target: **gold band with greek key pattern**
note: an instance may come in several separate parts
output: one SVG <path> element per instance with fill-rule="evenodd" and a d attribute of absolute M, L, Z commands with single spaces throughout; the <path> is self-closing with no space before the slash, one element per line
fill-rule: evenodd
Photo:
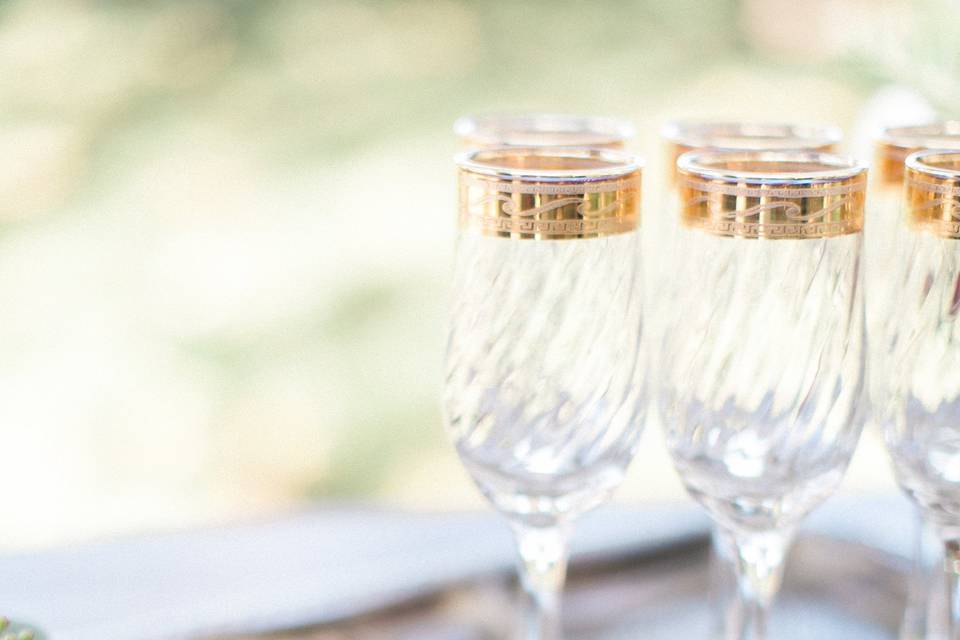
<path fill-rule="evenodd" d="M 960 150 L 954 151 L 928 150 L 914 153 L 905 160 L 906 174 L 904 184 L 904 205 L 908 221 L 913 227 L 945 238 L 960 239 Z"/>
<path fill-rule="evenodd" d="M 685 226 L 718 235 L 742 238 L 795 239 L 814 239 L 856 233 L 863 229 L 866 185 L 866 168 L 845 157 L 815 152 L 727 152 L 695 152 L 683 155 L 678 162 L 678 184 L 681 206 L 681 220 Z"/>
<path fill-rule="evenodd" d="M 593 238 L 630 232 L 638 228 L 640 216 L 641 170 L 638 161 L 630 155 L 608 150 L 572 148 L 504 148 L 471 151 L 459 157 L 459 225 L 463 230 L 473 229 L 485 235 L 517 239 L 548 240 Z"/>

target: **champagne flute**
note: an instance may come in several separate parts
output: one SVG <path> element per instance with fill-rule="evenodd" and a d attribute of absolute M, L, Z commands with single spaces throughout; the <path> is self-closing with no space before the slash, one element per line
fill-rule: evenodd
<path fill-rule="evenodd" d="M 658 373 L 664 381 L 661 397 L 667 445 L 679 474 L 691 495 L 705 507 L 715 522 L 724 553 L 734 559 L 738 596 L 725 614 L 725 639 L 765 638 L 767 612 L 779 588 L 785 556 L 799 521 L 837 487 L 854 451 L 862 426 L 859 418 L 864 381 L 864 326 L 860 263 L 867 169 L 847 158 L 819 152 L 729 151 L 687 153 L 678 160 L 678 187 L 682 203 L 680 241 L 683 258 L 676 263 L 668 313 L 676 328 L 665 335 Z"/>
<path fill-rule="evenodd" d="M 960 121 L 942 121 L 922 125 L 887 127 L 883 130 L 875 141 L 874 162 L 870 183 L 871 221 L 865 231 L 864 273 L 870 274 L 866 281 L 867 330 L 870 337 L 869 370 L 870 398 L 873 422 L 880 422 L 889 401 L 887 373 L 890 369 L 891 343 L 898 333 L 897 314 L 901 292 L 896 276 L 898 265 L 891 257 L 901 251 L 899 246 L 907 235 L 905 221 L 901 213 L 906 156 L 914 152 L 926 149 L 960 148 Z M 927 540 L 936 539 L 936 532 L 924 530 L 923 519 L 918 512 L 914 546 L 914 566 L 910 577 L 907 601 L 901 628 L 901 638 L 916 639 L 927 637 L 927 602 L 941 590 L 938 546 L 928 544 Z"/>
<path fill-rule="evenodd" d="M 680 225 L 678 194 L 676 188 L 677 171 L 676 162 L 682 154 L 692 151 L 810 151 L 835 152 L 843 137 L 841 129 L 834 125 L 780 122 L 678 120 L 667 123 L 661 130 L 666 152 L 667 182 L 666 197 L 658 210 L 666 214 L 646 220 L 644 256 L 653 257 L 651 268 L 645 270 L 650 308 L 659 309 L 664 297 L 671 297 L 675 291 L 670 277 L 676 258 L 682 259 L 683 253 L 677 245 Z M 724 627 L 723 612 L 736 598 L 734 559 L 725 556 L 726 547 L 718 537 L 713 535 L 710 559 L 710 597 L 717 627 Z M 660 344 L 659 336 L 670 327 L 668 314 L 658 314 L 649 329 L 653 336 L 652 344 Z"/>
<path fill-rule="evenodd" d="M 551 639 L 560 637 L 559 598 L 565 578 L 568 535 L 574 518 L 606 500 L 620 483 L 636 449 L 645 413 L 645 374 L 641 359 L 642 293 L 638 233 L 641 169 L 634 157 L 616 151 L 576 148 L 504 147 L 467 152 L 459 157 L 459 231 L 456 250 L 453 303 L 447 343 L 444 403 L 445 421 L 463 463 L 482 493 L 509 521 L 518 545 L 520 578 L 528 599 L 524 638 Z"/>
<path fill-rule="evenodd" d="M 454 123 L 454 131 L 464 148 L 485 148 L 507 146 L 538 147 L 547 146 L 623 149 L 636 134 L 634 125 L 628 121 L 611 117 L 567 114 L 528 113 L 524 114 L 498 114 L 463 116 Z"/>
<path fill-rule="evenodd" d="M 940 539 L 943 556 L 938 568 L 939 584 L 931 583 L 912 627 L 905 626 L 904 633 L 921 633 L 922 637 L 960 639 L 960 151 L 925 150 L 907 156 L 904 187 L 904 221 L 891 260 L 893 267 L 890 275 L 897 288 L 897 303 L 889 308 L 893 330 L 887 340 L 889 373 L 885 378 L 884 402 L 877 414 L 882 421 L 897 480 L 918 507 L 927 526 Z"/>

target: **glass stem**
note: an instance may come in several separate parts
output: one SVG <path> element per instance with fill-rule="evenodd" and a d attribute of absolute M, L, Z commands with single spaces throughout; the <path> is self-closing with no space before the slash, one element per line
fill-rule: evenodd
<path fill-rule="evenodd" d="M 724 640 L 764 640 L 767 636 L 767 623 L 768 613 L 782 582 L 784 562 L 792 536 L 792 531 L 773 530 L 756 532 L 736 531 L 724 531 L 722 535 L 736 573 L 737 597 L 733 599 L 725 615 Z"/>
<path fill-rule="evenodd" d="M 926 637 L 926 633 L 928 613 L 928 597 L 931 592 L 929 582 L 929 554 L 927 550 L 926 540 L 930 527 L 925 523 L 919 510 L 914 511 L 914 521 L 913 562 L 908 582 L 907 600 L 901 625 L 899 637 L 902 640 L 920 640 Z"/>
<path fill-rule="evenodd" d="M 946 587 L 948 622 L 948 640 L 960 640 L 960 538 L 956 535 L 958 531 L 952 531 L 950 535 L 943 535 L 944 565 L 944 574 L 946 581 Z"/>
<path fill-rule="evenodd" d="M 726 619 L 733 603 L 738 602 L 735 563 L 736 552 L 735 545 L 729 544 L 725 533 L 715 527 L 712 531 L 711 540 L 709 598 L 711 604 L 712 630 L 711 638 L 724 638 L 724 631 L 727 626 Z"/>
<path fill-rule="evenodd" d="M 546 526 L 532 526 L 526 523 L 514 522 L 513 527 L 519 553 L 519 577 L 526 599 L 521 639 L 526 640 L 558 640 L 562 637 L 560 617 L 560 599 L 567 571 L 569 528 L 563 523 L 557 523 Z"/>

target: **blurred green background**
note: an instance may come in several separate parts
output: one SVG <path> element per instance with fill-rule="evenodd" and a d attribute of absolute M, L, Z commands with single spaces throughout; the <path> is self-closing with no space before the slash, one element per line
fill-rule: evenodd
<path fill-rule="evenodd" d="M 645 216 L 658 215 L 663 171 L 658 128 L 673 117 L 835 122 L 847 129 L 849 150 L 864 153 L 873 127 L 955 114 L 960 107 L 960 6 L 956 0 L 727 0 L 471 2 L 463 1 L 33 1 L 0 4 L 0 274 L 0 444 L 4 450 L 4 511 L 18 522 L 0 534 L 0 549 L 44 546 L 140 530 L 176 528 L 270 513 L 313 500 L 359 501 L 426 509 L 464 509 L 482 506 L 443 433 L 439 411 L 445 302 L 454 228 L 451 122 L 461 113 L 523 110 L 612 114 L 635 120 L 640 133 L 635 147 L 647 157 Z M 652 428 L 620 500 L 669 500 L 684 497 Z M 853 489 L 890 486 L 882 447 L 869 435 L 846 485 Z"/>

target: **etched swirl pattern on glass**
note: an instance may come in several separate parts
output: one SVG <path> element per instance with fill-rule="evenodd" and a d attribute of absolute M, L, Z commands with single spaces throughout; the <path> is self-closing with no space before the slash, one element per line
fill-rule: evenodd
<path fill-rule="evenodd" d="M 857 442 L 861 426 L 856 416 L 864 386 L 864 323 L 859 270 L 862 234 L 811 240 L 748 240 L 719 237 L 694 230 L 683 230 L 682 242 L 689 259 L 677 262 L 673 316 L 677 320 L 673 331 L 666 333 L 660 375 L 666 376 L 662 401 L 667 440 L 679 472 L 689 490 L 724 527 L 766 530 L 791 526 L 830 493 L 842 477 Z"/>
<path fill-rule="evenodd" d="M 921 506 L 934 523 L 956 527 L 960 522 L 960 240 L 940 237 L 925 232 L 905 231 L 895 261 L 897 268 L 896 284 L 900 290 L 899 303 L 891 309 L 898 330 L 889 341 L 889 388 L 879 412 L 883 417 L 888 444 L 899 481 Z"/>
<path fill-rule="evenodd" d="M 637 232 L 590 239 L 539 242 L 515 241 L 463 231 L 458 241 L 454 280 L 454 300 L 447 347 L 445 397 L 446 422 L 466 467 L 485 495 L 507 515 L 540 526 L 583 512 L 606 499 L 620 482 L 637 444 L 643 422 L 644 373 L 641 364 L 641 280 Z"/>

